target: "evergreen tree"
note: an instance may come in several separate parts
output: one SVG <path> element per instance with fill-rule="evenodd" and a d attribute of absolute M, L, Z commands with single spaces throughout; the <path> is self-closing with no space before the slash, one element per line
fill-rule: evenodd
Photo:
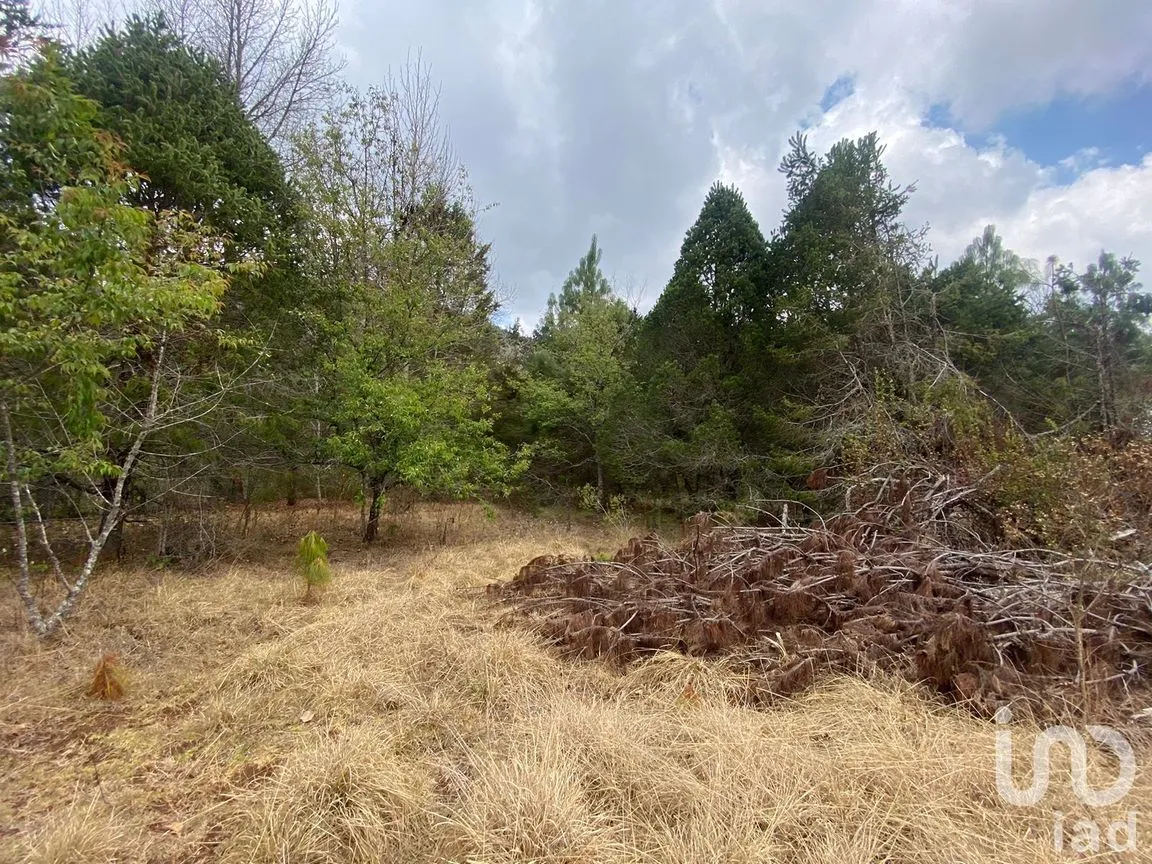
<path fill-rule="evenodd" d="M 234 86 L 214 59 L 182 42 L 159 18 L 130 17 L 121 31 L 107 31 L 98 41 L 72 56 L 68 69 L 81 93 L 101 105 L 97 122 L 125 143 L 125 159 L 142 176 L 135 202 L 155 211 L 176 207 L 194 214 L 228 239 L 227 253 L 230 261 L 258 257 L 270 264 L 259 278 L 238 281 L 225 309 L 225 320 L 233 327 L 259 325 L 265 333 L 291 325 L 291 319 L 283 313 L 306 303 L 305 287 L 295 275 L 293 238 L 297 213 L 279 156 L 245 114 Z"/>
<path fill-rule="evenodd" d="M 637 368 L 646 405 L 642 419 L 637 419 L 633 444 L 637 462 L 646 461 L 652 482 L 693 495 L 729 497 L 737 493 L 742 479 L 747 483 L 764 463 L 760 441 L 755 441 L 756 407 L 743 403 L 751 354 L 769 342 L 777 323 L 777 294 L 765 240 L 739 191 L 718 183 L 710 189 L 699 216 L 687 233 L 670 282 L 644 322 L 637 339 Z M 754 372 L 762 371 L 758 360 Z"/>
<path fill-rule="evenodd" d="M 973 240 L 961 257 L 934 277 L 929 284 L 933 302 L 933 313 L 940 337 L 942 351 L 963 371 L 974 378 L 982 390 L 1027 427 L 1035 427 L 1045 419 L 1045 413 L 1037 398 L 1046 388 L 1044 371 L 1038 363 L 1041 337 L 1039 322 L 1030 314 L 1025 293 L 1039 282 L 1033 265 L 1005 248 L 993 225 L 988 225 L 980 237 Z"/>
<path fill-rule="evenodd" d="M 121 31 L 107 31 L 97 42 L 75 54 L 69 65 L 81 93 L 101 105 L 99 122 L 125 142 L 128 162 L 145 177 L 139 193 L 141 205 L 155 207 L 180 207 L 195 214 L 245 248 L 261 245 L 266 232 L 290 212 L 287 184 L 279 157 L 244 113 L 235 89 L 215 60 L 181 42 L 159 18 L 130 17 Z"/>
<path fill-rule="evenodd" d="M 882 161 L 883 150 L 874 132 L 855 141 L 841 140 L 821 158 L 812 154 L 803 135 L 795 135 L 779 170 L 786 175 L 790 206 L 771 245 L 773 273 L 780 283 L 786 324 L 776 340 L 780 358 L 788 362 L 792 396 L 806 402 L 841 401 L 847 385 L 843 375 L 868 382 L 881 370 L 907 389 L 918 376 L 917 364 L 924 359 L 908 346 L 927 340 L 927 299 L 921 279 L 925 256 L 924 231 L 908 229 L 900 217 L 913 188 L 894 185 Z"/>
<path fill-rule="evenodd" d="M 611 284 L 599 267 L 603 253 L 594 234 L 589 250 L 581 259 L 577 266 L 566 278 L 559 295 L 550 294 L 547 303 L 546 310 L 538 330 L 538 336 L 545 336 L 555 329 L 565 326 L 567 319 L 577 314 L 581 304 L 584 300 L 591 297 L 606 298 L 612 294 Z"/>
<path fill-rule="evenodd" d="M 565 281 L 560 294 L 549 296 L 548 311 L 535 336 L 533 350 L 527 361 L 527 375 L 519 384 L 519 409 L 529 423 L 538 456 L 537 469 L 555 472 L 570 483 L 595 482 L 597 502 L 604 506 L 608 471 L 615 465 L 624 409 L 631 398 L 632 381 L 627 364 L 628 340 L 635 316 L 624 301 L 614 295 L 599 266 L 602 253 L 594 235 L 589 250 Z"/>
<path fill-rule="evenodd" d="M 1140 263 L 1131 258 L 1121 258 L 1103 251 L 1097 261 L 1078 274 L 1072 266 L 1051 262 L 1051 290 L 1043 313 L 1062 366 L 1063 376 L 1069 390 L 1068 404 L 1078 408 L 1073 419 L 1095 416 L 1095 429 L 1110 432 L 1144 422 L 1144 394 L 1152 364 L 1152 341 L 1144 327 L 1152 310 L 1152 296 L 1142 292 L 1136 277 Z"/>
<path fill-rule="evenodd" d="M 781 229 L 771 243 L 774 270 L 786 296 L 790 317 L 805 315 L 814 317 L 831 335 L 848 332 L 876 299 L 895 290 L 896 282 L 918 266 L 923 255 L 922 232 L 909 231 L 899 219 L 913 188 L 895 186 L 882 162 L 883 150 L 874 132 L 855 141 L 841 140 L 822 158 L 809 152 L 805 136 L 798 134 L 790 140 L 791 150 L 782 161 L 780 171 L 785 174 L 790 202 Z"/>

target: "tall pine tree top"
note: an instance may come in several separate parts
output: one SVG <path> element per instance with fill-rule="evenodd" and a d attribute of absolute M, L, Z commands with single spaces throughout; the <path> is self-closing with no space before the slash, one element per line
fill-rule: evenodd
<path fill-rule="evenodd" d="M 717 182 L 710 189 L 698 218 L 686 234 L 672 279 L 647 317 L 641 337 L 645 347 L 640 352 L 651 364 L 673 359 L 685 372 L 695 367 L 704 357 L 719 357 L 723 366 L 734 358 L 740 338 L 739 331 L 746 326 L 768 324 L 774 314 L 774 293 L 766 241 L 738 189 Z"/>
<path fill-rule="evenodd" d="M 546 312 L 538 330 L 538 335 L 545 337 L 559 328 L 563 328 L 566 322 L 579 312 L 582 303 L 589 299 L 602 300 L 612 297 L 611 284 L 600 268 L 603 253 L 594 234 L 587 252 L 566 278 L 559 295 L 551 294 L 548 300 Z"/>
<path fill-rule="evenodd" d="M 756 319 L 771 308 L 771 285 L 766 242 L 742 195 L 736 188 L 717 182 L 710 189 L 697 220 L 686 234 L 668 291 L 685 290 L 690 286 L 699 288 L 711 309 L 727 325 L 746 323 Z"/>
<path fill-rule="evenodd" d="M 855 141 L 843 138 L 821 158 L 809 151 L 804 135 L 795 135 L 779 169 L 786 177 L 790 208 L 772 245 L 775 270 L 794 313 L 812 312 L 840 325 L 853 313 L 852 307 L 875 289 L 876 273 L 894 267 L 912 267 L 921 257 L 920 232 L 908 230 L 899 219 L 913 188 L 893 184 L 882 161 L 884 149 L 873 132 Z"/>

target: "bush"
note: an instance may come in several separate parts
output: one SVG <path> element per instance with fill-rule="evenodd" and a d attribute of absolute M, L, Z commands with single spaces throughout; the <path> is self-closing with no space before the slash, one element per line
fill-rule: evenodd
<path fill-rule="evenodd" d="M 316 531 L 310 531 L 299 540 L 297 555 L 297 566 L 304 578 L 306 586 L 305 601 L 311 601 L 317 598 L 314 591 L 319 592 L 330 582 L 332 575 L 330 566 L 327 558 L 328 544 Z"/>
<path fill-rule="evenodd" d="M 974 521 L 971 526 L 985 542 L 1017 548 L 1045 547 L 1077 554 L 1114 554 L 1128 558 L 1138 553 L 1132 530 L 1146 527 L 1152 494 L 1152 446 L 1135 441 L 1118 450 L 1099 438 L 1077 438 L 1062 434 L 1027 435 L 1002 415 L 962 377 L 925 387 L 910 398 L 900 396 L 882 380 L 878 381 L 861 422 L 841 438 L 839 447 L 845 476 L 856 477 L 921 469 L 950 479 L 957 487 L 971 487 L 976 491 L 960 504 Z"/>

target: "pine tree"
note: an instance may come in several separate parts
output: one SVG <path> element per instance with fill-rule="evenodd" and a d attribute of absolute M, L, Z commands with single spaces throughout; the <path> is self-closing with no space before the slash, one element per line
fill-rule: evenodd
<path fill-rule="evenodd" d="M 601 252 L 594 235 L 588 252 L 565 280 L 560 295 L 549 298 L 548 314 L 535 334 L 534 349 L 527 361 L 527 375 L 519 384 L 521 413 L 531 424 L 538 456 L 537 471 L 556 471 L 572 484 L 594 482 L 597 501 L 602 506 L 606 499 L 607 472 L 615 460 L 622 409 L 630 401 L 632 381 L 627 364 L 628 342 L 635 316 L 623 300 L 615 296 L 599 265 Z"/>
<path fill-rule="evenodd" d="M 612 295 L 612 286 L 600 267 L 603 252 L 599 246 L 597 237 L 593 234 L 590 247 L 577 266 L 566 278 L 559 295 L 551 294 L 548 299 L 546 311 L 537 334 L 545 337 L 556 329 L 564 326 L 568 318 L 578 314 L 581 303 L 590 298 L 606 299 Z"/>
<path fill-rule="evenodd" d="M 296 563 L 298 570 L 303 577 L 306 585 L 305 599 L 308 603 L 315 598 L 314 591 L 320 591 L 330 583 L 332 574 L 327 556 L 329 544 L 314 530 L 304 535 L 298 543 Z"/>
<path fill-rule="evenodd" d="M 687 232 L 669 284 L 645 320 L 637 339 L 637 374 L 647 403 L 642 417 L 635 422 L 634 464 L 647 464 L 650 482 L 683 490 L 689 494 L 731 496 L 756 473 L 759 460 L 749 446 L 755 411 L 741 397 L 751 347 L 763 345 L 776 325 L 776 286 L 771 274 L 767 243 L 739 191 L 718 183 L 710 189 L 697 220 Z"/>

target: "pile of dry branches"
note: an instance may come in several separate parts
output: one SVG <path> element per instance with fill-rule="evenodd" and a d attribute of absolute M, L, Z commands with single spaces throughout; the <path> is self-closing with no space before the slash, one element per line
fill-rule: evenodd
<path fill-rule="evenodd" d="M 944 542 L 957 533 L 946 514 L 964 495 L 944 481 L 889 482 L 867 506 L 809 526 L 740 527 L 719 524 L 703 514 L 686 523 L 683 542 L 672 548 L 653 535 L 632 540 L 608 562 L 544 556 L 532 560 L 509 582 L 490 586 L 489 593 L 572 655 L 627 660 L 662 649 L 704 656 L 734 653 L 753 669 L 750 697 L 757 700 L 804 690 L 822 670 L 867 674 L 877 669 L 905 676 L 987 715 L 1001 704 L 1025 702 L 1039 713 L 1107 715 L 1115 719 L 1129 718 L 1147 690 L 1152 651 L 1152 575 L 1143 568 L 1034 550 L 1010 552 Z"/>

